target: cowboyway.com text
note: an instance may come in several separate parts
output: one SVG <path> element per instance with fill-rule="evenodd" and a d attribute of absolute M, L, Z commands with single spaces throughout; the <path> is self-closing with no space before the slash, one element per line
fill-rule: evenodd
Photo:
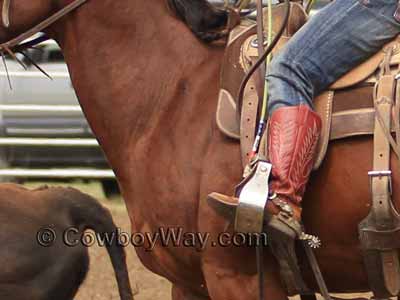
<path fill-rule="evenodd" d="M 190 247 L 202 252 L 207 246 L 216 247 L 241 247 L 245 246 L 252 247 L 259 245 L 267 246 L 267 237 L 266 233 L 242 233 L 222 232 L 218 234 L 213 234 L 205 232 L 188 232 L 180 227 L 159 228 L 157 232 L 138 232 L 130 234 L 119 228 L 112 232 L 107 232 L 97 233 L 90 231 L 86 231 L 82 232 L 75 227 L 71 227 L 64 230 L 58 230 L 50 226 L 46 226 L 38 230 L 36 238 L 40 246 L 49 247 L 53 245 L 60 239 L 66 246 L 73 247 L 81 245 L 88 247 L 96 245 L 102 247 L 114 244 L 117 241 L 121 246 L 125 247 L 131 245 L 138 247 L 143 247 L 147 251 L 152 251 L 156 246 L 169 247 Z"/>

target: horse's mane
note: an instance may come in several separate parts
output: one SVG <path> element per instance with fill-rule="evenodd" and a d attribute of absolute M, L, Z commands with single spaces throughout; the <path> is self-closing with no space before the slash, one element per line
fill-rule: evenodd
<path fill-rule="evenodd" d="M 197 37 L 206 42 L 211 42 L 220 38 L 224 35 L 221 32 L 227 24 L 228 18 L 228 13 L 225 11 L 217 8 L 213 6 L 205 0 L 167 0 L 169 6 L 175 13 L 192 31 Z"/>

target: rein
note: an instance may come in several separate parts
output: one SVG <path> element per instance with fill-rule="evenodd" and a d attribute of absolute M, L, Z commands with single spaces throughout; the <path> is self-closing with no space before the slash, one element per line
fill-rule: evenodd
<path fill-rule="evenodd" d="M 17 46 L 21 49 L 31 47 L 45 40 L 42 36 L 29 42 L 22 44 L 21 43 L 25 40 L 31 37 L 45 29 L 63 17 L 79 7 L 89 0 L 75 0 L 46 19 L 27 31 L 8 41 L 4 43 L 0 44 L 0 52 L 3 54 L 5 51 L 13 56 L 11 49 Z M 9 16 L 9 12 L 10 4 L 11 0 L 4 0 L 3 5 L 2 14 L 2 18 L 3 24 L 7 29 L 10 25 Z"/>

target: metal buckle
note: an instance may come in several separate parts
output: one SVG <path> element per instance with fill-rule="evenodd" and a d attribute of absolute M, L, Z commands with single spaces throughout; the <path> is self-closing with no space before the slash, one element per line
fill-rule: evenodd
<path fill-rule="evenodd" d="M 373 178 L 378 178 L 387 177 L 389 182 L 389 191 L 391 195 L 392 193 L 392 171 L 390 170 L 385 170 L 381 171 L 372 171 L 368 172 L 369 180 L 370 178 L 370 184 L 372 188 L 372 184 Z"/>
<path fill-rule="evenodd" d="M 269 179 L 272 169 L 272 165 L 266 161 L 258 159 L 254 163 L 254 167 L 252 173 L 245 179 L 245 183 L 241 188 L 239 196 L 239 203 L 236 211 L 235 224 L 235 231 L 243 233 L 261 233 L 263 229 L 264 219 L 264 210 L 268 200 L 269 194 Z"/>

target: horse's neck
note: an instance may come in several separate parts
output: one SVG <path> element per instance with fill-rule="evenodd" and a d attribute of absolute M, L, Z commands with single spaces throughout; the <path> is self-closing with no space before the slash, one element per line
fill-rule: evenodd
<path fill-rule="evenodd" d="M 109 9 L 99 1 L 92 1 L 87 5 L 79 9 L 76 15 L 56 29 L 58 39 L 63 49 L 70 71 L 73 83 L 84 111 L 94 132 L 102 145 L 112 166 L 120 177 L 130 175 L 125 172 L 132 148 L 140 140 L 151 135 L 162 126 L 173 130 L 179 115 L 189 118 L 211 110 L 206 107 L 215 108 L 215 101 L 217 93 L 217 80 L 222 49 L 213 49 L 200 43 L 184 25 L 167 12 L 164 1 L 126 1 L 121 2 L 109 1 Z"/>

